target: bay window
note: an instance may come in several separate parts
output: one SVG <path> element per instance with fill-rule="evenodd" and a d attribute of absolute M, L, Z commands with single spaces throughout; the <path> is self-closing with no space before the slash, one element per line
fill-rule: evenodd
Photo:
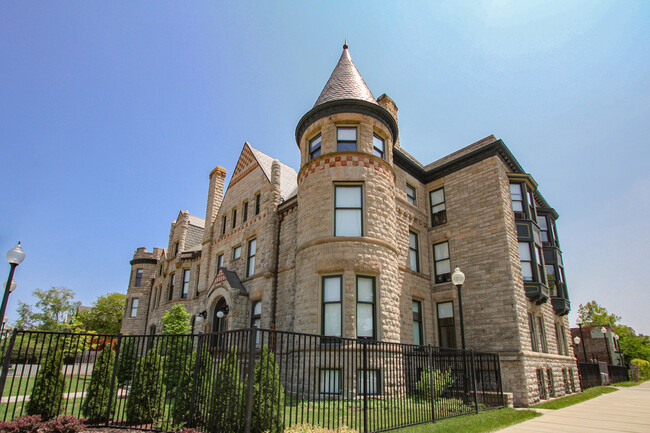
<path fill-rule="evenodd" d="M 334 218 L 335 232 L 334 236 L 362 236 L 363 228 L 362 185 L 337 185 L 335 188 L 335 213 Z"/>

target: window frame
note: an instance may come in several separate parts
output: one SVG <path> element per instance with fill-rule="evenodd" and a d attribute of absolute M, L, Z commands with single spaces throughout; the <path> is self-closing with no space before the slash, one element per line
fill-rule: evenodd
<path fill-rule="evenodd" d="M 248 240 L 247 247 L 247 256 L 246 273 L 246 277 L 249 277 L 253 275 L 255 271 L 256 244 L 256 238 Z M 251 246 L 253 246 L 253 252 L 251 255 Z M 252 269 L 250 268 L 252 264 Z"/>
<path fill-rule="evenodd" d="M 183 269 L 183 272 L 182 279 L 183 277 L 182 284 L 181 299 L 185 299 L 188 298 L 189 294 L 189 286 L 191 275 L 190 269 Z"/>
<path fill-rule="evenodd" d="M 456 332 L 455 315 L 454 300 L 448 300 L 450 301 L 436 302 L 436 316 L 438 332 L 438 342 L 440 347 L 451 348 L 458 348 L 458 344 Z M 440 304 L 451 304 L 452 317 L 440 318 Z M 449 328 L 452 332 L 451 333 L 447 332 L 446 335 L 449 336 L 453 336 L 453 345 L 447 346 L 443 346 L 443 334 L 442 329 L 448 330 Z M 449 322 L 442 323 L 441 320 L 448 320 Z"/>
<path fill-rule="evenodd" d="M 360 183 L 345 183 L 341 184 L 334 184 L 334 237 L 362 237 L 364 234 L 364 185 Z M 354 210 L 359 211 L 360 225 L 360 233 L 357 235 L 345 235 L 337 234 L 337 210 Z M 337 207 L 337 196 L 339 188 L 358 188 L 359 194 L 360 207 Z"/>
<path fill-rule="evenodd" d="M 319 132 L 316 136 L 309 140 L 307 145 L 308 147 L 308 160 L 312 160 L 320 156 L 322 152 L 322 136 Z M 318 146 L 315 148 L 313 148 L 313 144 L 318 140 Z"/>
<path fill-rule="evenodd" d="M 143 269 L 141 268 L 137 268 L 139 269 L 136 269 L 134 285 L 134 287 L 139 287 L 142 285 Z"/>
<path fill-rule="evenodd" d="M 446 196 L 444 186 L 436 189 L 429 192 L 430 205 L 431 227 L 435 227 L 441 225 L 447 224 L 446 205 Z M 439 191 L 442 191 L 442 201 L 434 203 L 433 200 L 433 195 Z M 439 206 L 443 207 L 435 212 L 434 213 L 434 208 Z"/>
<path fill-rule="evenodd" d="M 529 330 L 531 341 L 531 350 L 535 352 L 539 352 L 539 343 L 537 340 L 538 336 L 537 335 L 535 320 L 535 315 L 531 312 L 527 312 L 528 318 Z"/>
<path fill-rule="evenodd" d="M 335 275 L 325 275 L 321 276 L 321 335 L 328 337 L 343 337 L 343 274 L 337 274 Z M 340 318 L 339 327 L 339 335 L 333 335 L 325 334 L 326 324 L 325 306 L 328 304 L 338 304 L 340 313 L 339 314 Z M 325 301 L 325 279 L 339 279 L 339 296 L 338 301 Z"/>
<path fill-rule="evenodd" d="M 443 241 L 433 245 L 434 269 L 434 284 L 442 284 L 446 283 L 451 282 L 451 273 L 450 254 L 449 241 Z M 436 255 L 436 246 L 443 244 L 447 244 L 447 256 L 439 259 Z M 447 261 L 449 266 L 449 272 L 442 274 L 438 274 L 438 263 L 445 262 L 443 261 Z"/>
<path fill-rule="evenodd" d="M 382 394 L 382 384 L 381 369 L 377 368 L 369 368 L 364 370 L 362 367 L 357 370 L 356 382 L 357 390 L 357 396 L 378 396 Z M 375 388 L 374 392 L 367 392 L 369 375 L 363 373 L 375 373 Z M 363 392 L 361 389 L 363 386 Z"/>
<path fill-rule="evenodd" d="M 376 277 L 365 275 L 356 275 L 355 281 L 356 289 L 356 299 L 355 297 L 356 305 L 356 338 L 361 339 L 377 340 L 377 298 Z M 359 308 L 360 304 L 365 305 L 371 305 L 372 323 L 372 336 L 359 336 Z M 371 280 L 372 301 L 359 301 L 359 280 Z"/>
<path fill-rule="evenodd" d="M 386 140 L 377 134 L 373 134 L 373 155 L 374 155 L 381 158 L 381 159 L 385 159 L 386 155 L 386 148 L 385 144 Z M 380 141 L 381 143 L 381 148 L 376 147 L 376 140 Z"/>
<path fill-rule="evenodd" d="M 542 315 L 537 315 L 537 321 L 539 337 L 541 344 L 541 352 L 544 353 L 548 353 L 548 347 L 545 329 L 545 321 Z"/>
<path fill-rule="evenodd" d="M 422 301 L 414 299 L 412 299 L 412 310 L 413 332 L 414 335 L 413 342 L 414 345 L 424 345 L 423 322 Z M 416 341 L 416 335 L 415 330 L 418 329 L 419 342 Z M 417 305 L 417 312 L 415 311 Z"/>
<path fill-rule="evenodd" d="M 173 257 L 177 257 L 179 253 L 180 243 L 180 241 L 176 241 L 174 244 L 174 253 Z"/>
<path fill-rule="evenodd" d="M 319 394 L 324 395 L 341 395 L 343 386 L 342 375 L 342 368 L 319 368 Z M 334 392 L 330 391 L 324 391 L 323 383 L 333 384 L 334 382 L 336 385 L 336 389 Z M 331 373 L 332 372 L 336 372 L 336 382 L 332 381 L 327 373 Z"/>
<path fill-rule="evenodd" d="M 254 327 L 261 328 L 261 319 L 262 311 L 261 313 L 262 303 L 262 299 L 258 300 L 252 301 L 251 308 L 251 327 Z M 255 313 L 256 308 L 259 304 L 260 310 L 259 314 Z"/>
<path fill-rule="evenodd" d="M 417 206 L 417 191 L 415 187 L 408 183 L 406 183 L 406 188 L 407 202 L 414 206 Z M 408 191 L 412 191 L 412 195 L 408 193 L 410 192 Z"/>
<path fill-rule="evenodd" d="M 237 218 L 237 208 L 234 208 L 232 211 L 232 221 L 231 228 L 233 228 L 233 230 L 236 226 Z"/>
<path fill-rule="evenodd" d="M 219 270 L 223 267 L 223 263 L 224 253 L 221 253 L 217 255 L 216 262 L 216 271 L 218 275 Z"/>
<path fill-rule="evenodd" d="M 170 272 L 170 277 L 168 297 L 168 301 L 170 301 L 173 299 L 173 295 L 175 282 L 175 274 L 173 271 L 171 274 Z"/>
<path fill-rule="evenodd" d="M 259 215 L 260 214 L 261 200 L 261 193 L 258 192 L 255 196 L 255 216 Z"/>
<path fill-rule="evenodd" d="M 248 201 L 244 201 L 242 205 L 242 223 L 246 222 L 248 219 L 248 211 L 249 203 Z"/>
<path fill-rule="evenodd" d="M 221 231 L 221 235 L 224 235 L 226 231 L 227 225 L 227 217 L 228 216 L 224 215 L 222 217 L 222 224 Z"/>
<path fill-rule="evenodd" d="M 232 248 L 232 261 L 237 260 L 241 258 L 241 251 L 242 247 L 240 243 Z"/>
<path fill-rule="evenodd" d="M 139 298 L 132 298 L 131 301 L 131 307 L 129 313 L 129 317 L 132 318 L 138 317 L 137 316 L 139 305 Z"/>
<path fill-rule="evenodd" d="M 518 241 L 518 249 L 520 257 L 520 264 L 521 268 L 522 278 L 524 282 L 533 282 L 537 281 L 535 276 L 535 272 L 534 253 L 531 248 L 531 242 L 525 241 Z M 522 257 L 521 252 L 524 245 L 528 248 L 529 259 L 525 261 Z M 527 263 L 530 267 L 530 279 L 527 278 L 524 272 L 524 263 Z"/>
<path fill-rule="evenodd" d="M 419 241 L 419 234 L 413 230 L 409 230 L 409 266 L 410 270 L 416 272 L 420 273 L 420 264 Z M 411 240 L 414 239 L 415 243 L 415 248 L 411 244 Z"/>
<path fill-rule="evenodd" d="M 358 128 L 355 126 L 336 126 L 337 152 L 348 151 L 358 151 Z M 339 131 L 344 130 L 355 130 L 355 140 L 343 140 L 339 139 Z M 350 143 L 354 143 L 354 150 L 342 149 L 341 150 L 341 146 L 349 145 Z"/>

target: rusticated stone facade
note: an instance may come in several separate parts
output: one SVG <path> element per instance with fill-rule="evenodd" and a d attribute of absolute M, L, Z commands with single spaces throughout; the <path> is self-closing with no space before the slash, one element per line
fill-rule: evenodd
<path fill-rule="evenodd" d="M 132 262 L 133 273 L 142 270 L 138 286 L 132 274 L 123 333 L 160 332 L 160 317 L 173 305 L 183 303 L 192 315 L 193 330 L 207 332 L 248 327 L 258 323 L 264 328 L 348 337 L 369 337 L 384 341 L 461 347 L 460 304 L 449 274 L 458 266 L 467 276 L 462 289 L 466 347 L 501 352 L 504 391 L 513 393 L 515 404 L 523 406 L 580 387 L 566 317 L 569 305 L 555 222 L 558 216 L 542 196 L 532 176 L 526 174 L 504 143 L 492 135 L 425 166 L 413 158 L 399 144 L 396 104 L 386 94 L 375 100 L 352 62 L 346 49 L 316 105 L 299 120 L 295 135 L 302 162 L 298 172 L 245 143 L 225 192 L 226 169 L 218 167 L 210 173 L 205 220 L 182 211 L 172 224 L 167 250 L 138 248 Z M 261 302 L 261 314 L 255 313 L 256 302 Z M 130 307 L 138 299 L 135 311 Z"/>

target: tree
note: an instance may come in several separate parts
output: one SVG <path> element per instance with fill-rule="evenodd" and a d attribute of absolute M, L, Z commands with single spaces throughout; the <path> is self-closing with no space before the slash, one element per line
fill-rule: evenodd
<path fill-rule="evenodd" d="M 210 416 L 206 425 L 208 431 L 224 433 L 237 432 L 243 431 L 245 415 L 245 406 L 246 398 L 244 386 L 240 379 L 240 372 L 237 357 L 237 346 L 233 346 L 224 360 L 219 366 L 217 373 L 212 383 L 212 396 Z M 261 376 L 259 380 L 264 380 Z"/>
<path fill-rule="evenodd" d="M 189 334 L 191 327 L 189 321 L 191 315 L 186 310 L 184 306 L 177 304 L 167 311 L 164 314 L 161 320 L 163 327 L 162 335 L 185 334 Z"/>
<path fill-rule="evenodd" d="M 94 364 L 92 375 L 85 399 L 82 408 L 85 417 L 91 422 L 95 422 L 105 420 L 108 415 L 108 410 L 113 368 L 115 356 L 112 343 L 107 343 Z"/>
<path fill-rule="evenodd" d="M 605 307 L 600 306 L 596 301 L 591 301 L 586 304 L 580 304 L 578 310 L 578 315 L 582 320 L 584 325 L 616 325 L 621 319 L 621 317 L 614 314 L 610 314 Z"/>
<path fill-rule="evenodd" d="M 90 311 L 79 311 L 77 318 L 82 323 L 84 330 L 93 331 L 102 334 L 115 334 L 120 333 L 126 300 L 126 295 L 121 293 L 110 293 L 98 297 L 91 307 Z"/>
<path fill-rule="evenodd" d="M 253 409 L 252 414 L 251 431 L 257 433 L 267 432 L 272 433 L 283 433 L 284 425 L 283 421 L 284 409 L 285 392 L 280 380 L 280 370 L 275 361 L 274 353 L 270 352 L 268 346 L 264 345 L 260 358 L 255 366 L 254 375 Z"/>
<path fill-rule="evenodd" d="M 139 357 L 138 337 L 126 336 L 123 339 L 122 345 L 120 350 L 117 373 L 117 382 L 118 386 L 123 386 L 131 382 Z"/>
<path fill-rule="evenodd" d="M 36 289 L 31 294 L 38 299 L 35 305 L 38 312 L 34 312 L 31 306 L 20 302 L 18 309 L 19 318 L 17 322 L 19 327 L 31 328 L 35 328 L 42 331 L 59 331 L 64 321 L 67 317 L 75 314 L 81 302 L 74 302 L 75 292 L 65 287 L 52 287 L 48 290 Z"/>
<path fill-rule="evenodd" d="M 186 310 L 184 306 L 180 305 L 175 305 L 163 315 L 161 320 L 163 327 L 162 334 L 170 337 L 159 337 L 158 344 L 161 353 L 164 357 L 164 363 L 165 383 L 170 393 L 175 393 L 179 378 L 184 373 L 185 367 L 192 352 L 192 344 L 191 337 L 188 336 L 190 329 L 189 319 L 191 315 Z"/>
<path fill-rule="evenodd" d="M 165 395 L 165 386 L 163 380 L 163 371 L 162 359 L 156 349 L 151 349 L 146 355 L 139 360 L 136 367 L 131 389 L 128 398 L 126 406 L 126 417 L 128 422 L 134 424 L 142 424 L 153 423 L 163 414 Z"/>
<path fill-rule="evenodd" d="M 629 362 L 634 359 L 638 359 L 650 361 L 650 337 L 637 335 L 635 331 L 630 327 L 623 325 L 616 325 L 614 328 L 616 333 L 620 338 L 618 342 L 620 349 L 624 356 L 626 361 Z"/>
<path fill-rule="evenodd" d="M 65 378 L 62 372 L 63 358 L 63 354 L 61 350 L 52 349 L 49 352 L 35 379 L 33 389 L 27 407 L 27 413 L 30 415 L 40 415 L 44 419 L 50 419 L 56 417 L 59 413 L 63 397 L 63 393 L 65 382 Z"/>

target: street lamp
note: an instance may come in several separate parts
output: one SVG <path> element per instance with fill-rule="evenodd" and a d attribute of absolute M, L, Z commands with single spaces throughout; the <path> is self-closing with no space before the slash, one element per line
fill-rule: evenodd
<path fill-rule="evenodd" d="M 607 335 L 607 328 L 605 327 L 601 327 L 601 333 L 602 333 L 605 340 L 606 345 L 607 357 L 607 361 L 611 364 L 613 364 L 613 360 L 612 360 L 610 351 L 608 339 L 606 333 Z"/>
<path fill-rule="evenodd" d="M 585 346 L 583 333 L 582 329 L 583 321 L 582 319 L 579 315 L 576 320 L 576 324 L 579 326 L 580 330 L 580 337 L 582 341 L 582 345 L 584 358 L 584 362 L 587 363 L 587 358 Z"/>
<path fill-rule="evenodd" d="M 24 259 L 25 255 L 19 242 L 16 246 L 7 253 L 7 259 L 10 265 L 10 270 L 8 278 L 5 287 L 2 303 L 0 310 L 0 317 L 4 318 L 5 313 L 9 295 L 16 287 L 13 277 L 16 267 L 21 264 Z M 4 327 L 4 321 L 3 323 L 3 329 Z"/>
<path fill-rule="evenodd" d="M 619 365 L 623 365 L 624 364 L 623 355 L 620 348 L 620 344 L 619 342 L 620 336 L 616 334 L 615 336 L 614 334 L 615 344 L 615 351 L 618 351 L 619 357 Z"/>
<path fill-rule="evenodd" d="M 460 320 L 461 330 L 461 335 L 462 349 L 464 350 L 466 347 L 465 342 L 464 319 L 463 314 L 462 297 L 462 293 L 461 288 L 465 281 L 465 277 L 464 273 L 460 271 L 458 265 L 451 276 L 452 283 L 457 287 L 459 307 Z"/>

